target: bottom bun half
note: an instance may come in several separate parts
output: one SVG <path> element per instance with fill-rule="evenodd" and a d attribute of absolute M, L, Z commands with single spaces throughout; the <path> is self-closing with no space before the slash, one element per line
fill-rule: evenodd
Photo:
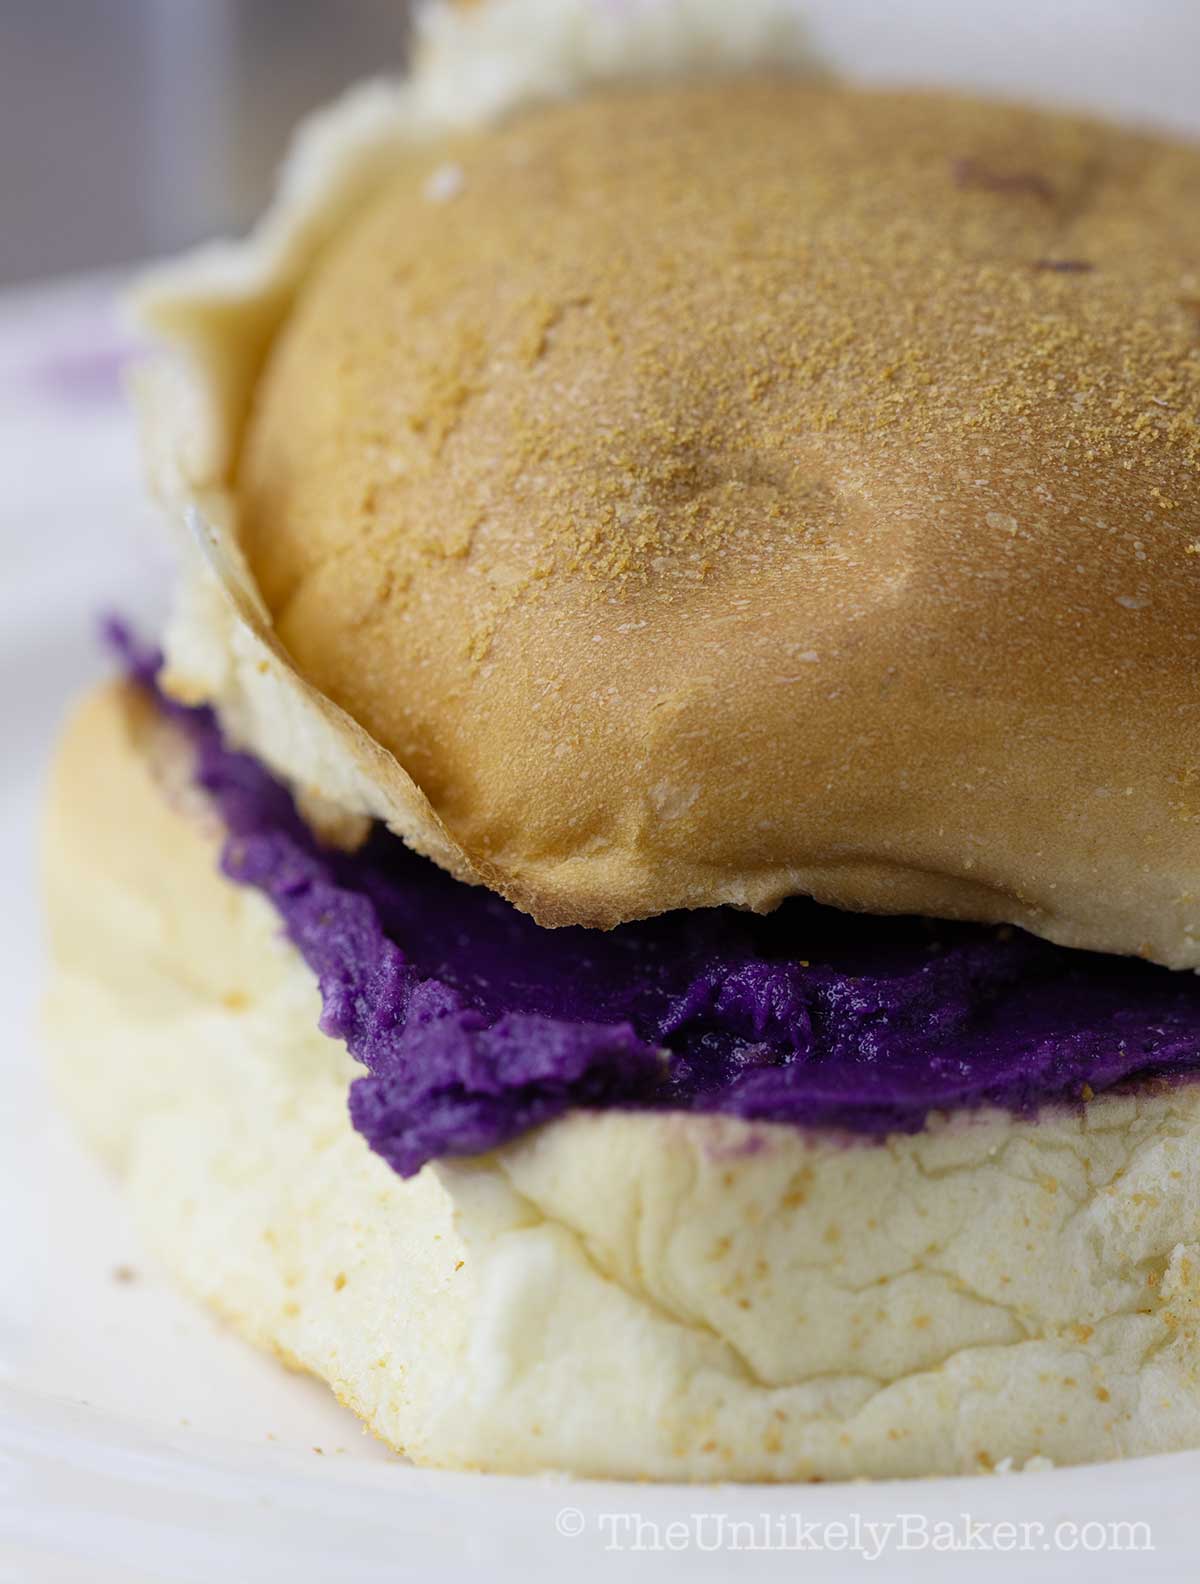
<path fill-rule="evenodd" d="M 1200 1445 L 1200 1086 L 1109 1099 L 1029 1122 L 994 1113 L 955 1117 L 879 1145 L 685 1113 L 577 1112 L 485 1157 L 434 1164 L 406 1182 L 373 1155 L 348 1122 L 345 1094 L 356 1064 L 318 1029 L 318 988 L 265 899 L 219 874 L 220 826 L 189 781 L 187 744 L 139 691 L 116 685 L 91 696 L 70 724 L 53 777 L 45 856 L 54 968 L 46 1018 L 60 1094 L 85 1137 L 125 1179 L 147 1244 L 180 1281 L 257 1344 L 319 1376 L 388 1443 L 424 1465 L 684 1480 L 787 1480 L 947 1473 L 1148 1453 Z"/>

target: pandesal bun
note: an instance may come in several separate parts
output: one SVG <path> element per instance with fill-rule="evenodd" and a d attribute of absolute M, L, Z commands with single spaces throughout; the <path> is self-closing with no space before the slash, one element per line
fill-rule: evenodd
<path fill-rule="evenodd" d="M 69 727 L 53 774 L 44 861 L 55 964 L 46 1017 L 58 1090 L 83 1134 L 123 1177 L 147 1244 L 182 1282 L 256 1343 L 321 1377 L 385 1440 L 423 1464 L 495 1470 L 683 1480 L 775 1480 L 968 1472 L 1045 1457 L 1064 1463 L 1190 1447 L 1200 1442 L 1197 1318 L 1200 1306 L 1200 1087 L 1096 1098 L 1084 1111 L 1050 1111 L 1034 1122 L 992 1112 L 935 1120 L 925 1132 L 877 1144 L 718 1117 L 680 1113 L 576 1112 L 482 1158 L 439 1162 L 405 1181 L 369 1150 L 346 1118 L 346 1089 L 356 1065 L 318 1026 L 318 986 L 264 897 L 219 873 L 220 824 L 191 785 L 188 744 L 138 689 L 110 685 L 85 701 Z"/>
<path fill-rule="evenodd" d="M 602 926 L 683 906 L 771 907 L 797 891 L 848 908 L 1014 922 L 1061 942 L 1195 967 L 1200 957 L 1200 617 L 1200 277 L 1200 151 L 1091 121 L 928 94 L 872 92 L 761 72 L 718 81 L 612 87 L 398 155 L 375 196 L 333 240 L 300 285 L 255 385 L 233 478 L 241 545 L 282 647 L 303 677 L 403 765 L 463 855 L 456 872 L 486 880 L 545 924 Z"/>

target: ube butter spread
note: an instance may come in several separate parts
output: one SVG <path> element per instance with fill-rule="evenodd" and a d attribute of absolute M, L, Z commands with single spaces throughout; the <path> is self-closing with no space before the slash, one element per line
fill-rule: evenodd
<path fill-rule="evenodd" d="M 1200 979 L 1139 961 L 1062 949 L 1013 929 L 841 913 L 797 898 L 765 918 L 725 909 L 673 913 L 613 930 L 543 929 L 491 891 L 458 882 L 380 828 L 353 854 L 322 847 L 298 815 L 289 794 L 254 758 L 226 747 L 211 713 L 162 702 L 194 742 L 196 779 L 212 798 L 228 830 L 221 861 L 225 875 L 264 893 L 319 983 L 324 1032 L 343 1041 L 366 1071 L 350 1088 L 350 1115 L 369 1145 L 404 1176 L 436 1157 L 480 1153 L 575 1107 L 691 1110 L 875 1136 L 921 1129 L 930 1113 L 992 1105 L 1023 1116 L 1137 1081 L 1176 1079 L 1200 1069 Z M 133 674 L 151 687 L 156 663 L 118 636 Z"/>

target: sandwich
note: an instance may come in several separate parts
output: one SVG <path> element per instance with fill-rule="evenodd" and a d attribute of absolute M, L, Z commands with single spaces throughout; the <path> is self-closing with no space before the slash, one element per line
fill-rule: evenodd
<path fill-rule="evenodd" d="M 138 307 L 160 347 L 136 377 L 151 482 L 179 544 L 179 590 L 159 648 L 115 625 L 119 675 L 84 700 L 66 729 L 50 788 L 44 863 L 54 965 L 46 1018 L 58 1090 L 86 1138 L 126 1181 L 148 1248 L 249 1339 L 318 1376 L 395 1449 L 434 1467 L 696 1481 L 886 1477 L 1073 1462 L 1200 1446 L 1200 492 L 1200 150 L 1093 120 L 934 93 L 863 90 L 814 72 L 789 5 L 692 0 L 646 9 L 505 1 L 426 12 L 412 76 L 365 86 L 303 131 L 261 227 L 151 276 Z"/>

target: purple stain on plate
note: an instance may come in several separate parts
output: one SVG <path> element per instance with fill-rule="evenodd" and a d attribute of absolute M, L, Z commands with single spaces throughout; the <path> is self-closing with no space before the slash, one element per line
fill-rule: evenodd
<path fill-rule="evenodd" d="M 56 401 L 81 405 L 113 402 L 120 399 L 122 373 L 134 350 L 129 344 L 108 342 L 56 352 L 34 363 L 29 370 L 30 383 Z"/>

